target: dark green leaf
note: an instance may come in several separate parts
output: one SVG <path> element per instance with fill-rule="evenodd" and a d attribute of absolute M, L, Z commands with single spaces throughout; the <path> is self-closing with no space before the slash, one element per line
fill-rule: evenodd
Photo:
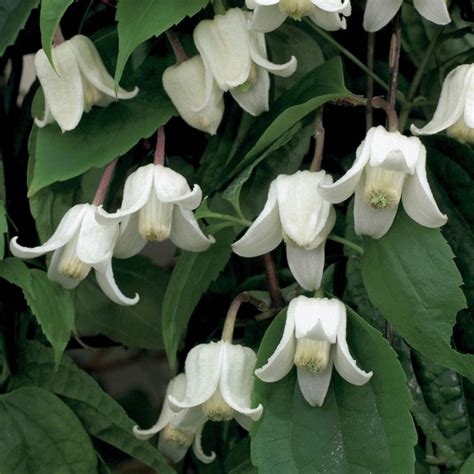
<path fill-rule="evenodd" d="M 344 381 L 335 373 L 323 408 L 314 408 L 307 404 L 300 392 L 294 371 L 278 383 L 266 384 L 257 380 L 254 390 L 253 403 L 262 403 L 265 408 L 261 419 L 252 426 L 252 461 L 259 469 L 258 473 L 313 473 L 332 472 L 343 473 L 368 472 L 404 474 L 412 472 L 415 460 L 413 448 L 416 442 L 416 432 L 409 412 L 411 399 L 405 385 L 406 380 L 395 353 L 380 334 L 354 313 L 350 312 L 348 332 L 351 350 L 361 366 L 375 373 L 370 382 L 361 387 L 355 387 Z M 258 354 L 257 367 L 263 365 L 280 340 L 287 312 L 282 311 L 267 331 Z"/>
<path fill-rule="evenodd" d="M 181 339 L 184 334 L 193 311 L 203 294 L 227 264 L 232 252 L 231 245 L 236 233 L 228 229 L 216 234 L 216 242 L 205 252 L 200 253 L 186 252 L 182 253 L 177 264 L 174 269 L 165 294 L 162 311 L 162 329 L 165 347 L 170 364 L 174 365 L 176 361 L 176 352 Z"/>
<path fill-rule="evenodd" d="M 63 356 L 57 371 L 53 370 L 53 355 L 51 350 L 36 342 L 29 342 L 20 356 L 19 370 L 11 384 L 13 388 L 34 385 L 51 391 L 62 398 L 65 403 L 72 409 L 90 434 L 126 453 L 163 474 L 175 472 L 167 464 L 160 452 L 148 443 L 136 439 L 132 432 L 134 424 L 121 407 L 108 395 L 101 388 L 91 377 L 77 367 L 67 356 Z"/>
<path fill-rule="evenodd" d="M 449 246 L 438 229 L 429 229 L 416 224 L 403 211 L 399 213 L 389 233 L 381 239 L 375 240 L 368 238 L 364 239 L 364 255 L 362 263 L 363 278 L 371 301 L 404 339 L 415 349 L 433 361 L 457 371 L 468 378 L 474 379 L 474 356 L 458 353 L 450 347 L 451 335 L 457 312 L 466 307 L 466 301 L 460 288 L 462 280 L 453 260 L 454 256 Z"/>
<path fill-rule="evenodd" d="M 74 322 L 74 309 L 70 294 L 56 283 L 49 280 L 45 272 L 36 269 L 30 270 L 20 259 L 10 258 L 0 262 L 0 276 L 11 283 L 21 287 L 26 300 L 48 340 L 54 348 L 56 364 L 58 364 L 64 350 L 70 337 Z"/>
<path fill-rule="evenodd" d="M 103 167 L 113 159 L 124 154 L 141 139 L 151 136 L 157 128 L 166 123 L 176 111 L 157 81 L 168 64 L 167 59 L 148 58 L 129 81 L 141 89 L 135 99 L 118 101 L 104 108 L 95 107 L 88 113 L 84 114 L 80 123 L 76 129 L 63 134 L 55 123 L 38 130 L 34 148 L 35 162 L 34 170 L 29 189 L 30 197 L 41 189 L 57 181 L 63 181 L 78 176 L 93 167 Z M 98 41 L 109 44 L 112 39 L 105 37 Z M 106 48 L 106 55 L 114 54 L 112 48 Z"/>
<path fill-rule="evenodd" d="M 46 54 L 50 62 L 53 66 L 52 49 L 52 44 L 55 32 L 59 25 L 60 21 L 67 9 L 73 2 L 73 0 L 42 0 L 41 4 L 40 19 L 41 39 L 42 47 Z"/>
<path fill-rule="evenodd" d="M 230 474 L 257 474 L 258 470 L 251 464 L 250 457 L 250 438 L 246 437 L 238 443 L 233 448 L 229 453 L 224 462 L 224 466 L 226 471 Z"/>
<path fill-rule="evenodd" d="M 124 306 L 116 305 L 107 298 L 92 278 L 81 283 L 75 291 L 74 298 L 76 313 L 76 327 L 79 334 L 88 336 L 102 334 L 117 342 L 127 346 L 145 349 L 154 349 L 163 348 L 163 339 L 161 331 L 161 308 L 166 288 L 169 278 L 169 274 L 150 262 L 147 258 L 138 256 L 127 260 L 115 259 L 113 263 L 114 273 L 118 285 L 125 294 L 132 295 L 137 292 L 140 296 L 140 301 L 134 306 Z"/>
<path fill-rule="evenodd" d="M 471 455 L 468 459 L 464 464 L 461 469 L 460 474 L 472 474 L 473 471 L 474 473 L 474 454 L 471 454 Z"/>
<path fill-rule="evenodd" d="M 34 387 L 23 387 L 0 396 L 0 418 L 2 422 L 2 428 L 0 432 L 0 471 L 5 473 L 40 474 L 63 473 L 80 474 L 97 472 L 97 460 L 91 440 L 76 416 L 58 397 L 46 390 Z"/>
<path fill-rule="evenodd" d="M 5 246 L 5 235 L 8 231 L 8 227 L 6 215 L 6 211 L 4 203 L 1 199 L 0 202 L 0 260 L 4 258 Z"/>
<path fill-rule="evenodd" d="M 20 30 L 24 27 L 31 12 L 39 4 L 39 0 L 11 0 L 4 2 L 0 6 L 0 56 L 2 56 L 8 46 L 14 43 Z"/>
<path fill-rule="evenodd" d="M 115 75 L 115 81 L 117 86 L 120 81 L 124 69 L 128 59 L 136 47 L 153 36 L 159 36 L 174 25 L 178 23 L 187 16 L 192 16 L 207 5 L 210 0 L 141 0 L 138 8 L 135 0 L 120 0 L 117 10 L 116 19 L 118 21 L 119 51 Z"/>

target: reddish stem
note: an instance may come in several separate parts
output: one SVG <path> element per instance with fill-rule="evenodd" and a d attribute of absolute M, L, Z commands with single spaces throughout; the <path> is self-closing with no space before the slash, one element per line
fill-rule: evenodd
<path fill-rule="evenodd" d="M 157 132 L 157 141 L 155 150 L 154 161 L 155 164 L 164 166 L 165 158 L 165 136 L 164 127 L 160 127 Z"/>
<path fill-rule="evenodd" d="M 57 46 L 65 42 L 65 39 L 62 32 L 60 25 L 57 26 L 53 39 L 53 45 L 56 46 Z"/>
<path fill-rule="evenodd" d="M 95 195 L 93 202 L 94 205 L 98 206 L 102 205 L 105 199 L 106 194 L 118 159 L 114 159 L 114 160 L 110 162 L 104 171 L 100 182 Z"/>
<path fill-rule="evenodd" d="M 172 48 L 176 58 L 177 64 L 180 64 L 187 60 L 188 58 L 184 49 L 177 35 L 173 30 L 169 29 L 166 33 L 167 38 Z"/>

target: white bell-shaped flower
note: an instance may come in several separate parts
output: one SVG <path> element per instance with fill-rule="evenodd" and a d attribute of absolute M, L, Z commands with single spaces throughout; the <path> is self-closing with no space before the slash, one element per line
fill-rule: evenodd
<path fill-rule="evenodd" d="M 366 31 L 371 32 L 375 32 L 381 29 L 389 23 L 395 16 L 401 7 L 404 0 L 367 0 L 363 24 Z M 423 17 L 432 22 L 439 25 L 447 25 L 451 20 L 446 0 L 413 0 L 414 7 Z"/>
<path fill-rule="evenodd" d="M 222 340 L 217 343 L 213 342 L 196 346 L 188 353 L 185 364 L 185 371 L 187 383 L 185 396 L 181 400 L 171 394 L 168 398 L 172 410 L 179 411 L 200 407 L 205 416 L 213 421 L 225 421 L 234 418 L 244 429 L 249 430 L 252 422 L 257 420 L 261 417 L 263 409 L 261 405 L 255 408 L 251 408 L 251 397 L 254 380 L 253 372 L 255 368 L 256 358 L 254 350 Z"/>
<path fill-rule="evenodd" d="M 256 376 L 266 382 L 275 382 L 286 376 L 291 370 L 294 364 L 297 368 L 297 374 L 299 386 L 304 397 L 311 406 L 322 406 L 328 390 L 334 365 L 339 375 L 349 383 L 360 386 L 368 382 L 372 376 L 372 372 L 367 373 L 359 368 L 350 353 L 346 339 L 346 310 L 344 304 L 337 299 L 317 298 L 308 298 L 304 296 L 299 296 L 291 301 L 287 313 L 287 317 L 282 338 L 274 352 L 264 366 L 255 371 Z"/>
<path fill-rule="evenodd" d="M 253 257 L 265 254 L 273 250 L 284 240 L 286 247 L 288 264 L 293 275 L 299 284 L 308 291 L 315 290 L 320 287 L 324 266 L 324 251 L 326 239 L 334 226 L 336 219 L 336 215 L 333 206 L 321 197 L 318 191 L 319 185 L 332 183 L 332 177 L 324 172 L 299 171 L 292 175 L 280 175 L 271 183 L 266 204 L 263 210 L 240 240 L 233 244 L 233 251 L 242 257 Z"/>
<path fill-rule="evenodd" d="M 457 67 L 449 73 L 444 82 L 437 108 L 432 120 L 424 127 L 420 129 L 413 125 L 411 127 L 412 133 L 416 135 L 431 135 L 447 129 L 448 135 L 462 142 L 474 143 L 474 64 L 465 64 Z"/>
<path fill-rule="evenodd" d="M 133 429 L 133 433 L 138 439 L 147 440 L 159 432 L 158 448 L 161 452 L 174 463 L 179 462 L 185 455 L 190 446 L 199 460 L 204 463 L 210 463 L 217 457 L 213 451 L 210 455 L 206 455 L 203 451 L 201 443 L 201 437 L 202 431 L 207 419 L 200 407 L 187 409 L 183 410 L 178 413 L 172 410 L 169 404 L 168 397 L 171 396 L 179 400 L 183 400 L 186 393 L 186 378 L 185 374 L 179 374 L 169 382 L 166 393 L 161 412 L 157 421 L 150 429 L 143 430 L 136 426 Z"/>
<path fill-rule="evenodd" d="M 98 223 L 95 217 L 97 206 L 90 204 L 79 204 L 70 209 L 61 220 L 55 232 L 43 245 L 31 248 L 22 246 L 17 243 L 18 237 L 14 237 L 10 243 L 11 253 L 17 257 L 28 259 L 35 258 L 49 252 L 53 252 L 48 271 L 48 277 L 68 289 L 75 288 L 81 281 L 87 277 L 91 269 L 94 268 L 97 282 L 102 290 L 113 302 L 123 305 L 132 305 L 138 302 L 139 297 L 129 298 L 122 294 L 114 279 L 112 267 L 112 258 L 114 247 L 119 235 L 119 225 L 105 226 Z"/>
<path fill-rule="evenodd" d="M 297 65 L 296 57 L 292 57 L 287 63 L 280 65 L 269 62 L 267 53 L 264 34 L 249 30 L 247 24 L 251 14 L 238 8 L 231 8 L 223 15 L 216 15 L 213 20 L 205 20 L 200 22 L 194 30 L 194 41 L 206 68 L 211 72 L 217 84 L 222 91 L 229 91 L 241 107 L 250 114 L 256 116 L 269 109 L 268 100 L 270 85 L 269 72 L 286 78 L 295 72 Z M 212 91 L 213 84 L 209 79 L 206 89 L 208 98 Z M 208 103 L 209 98 L 203 102 Z"/>
<path fill-rule="evenodd" d="M 52 53 L 55 69 L 51 65 L 43 49 L 37 52 L 34 60 L 37 74 L 44 93 L 45 101 L 45 110 L 43 119 L 34 119 L 39 128 L 56 121 L 63 132 L 73 130 L 78 124 L 84 112 L 88 112 L 93 105 L 106 106 L 119 99 L 132 99 L 138 92 L 138 87 L 129 92 L 121 88 L 115 94 L 114 81 L 105 67 L 93 42 L 88 38 L 82 35 L 77 35 L 59 45 L 54 47 Z"/>
<path fill-rule="evenodd" d="M 178 64 L 168 67 L 164 72 L 162 78 L 164 89 L 172 101 L 184 121 L 194 128 L 214 135 L 220 125 L 224 112 L 223 92 L 218 86 L 209 70 L 205 68 L 201 56 L 197 55 Z M 206 86 L 211 83 L 211 93 L 207 95 Z"/>
<path fill-rule="evenodd" d="M 250 27 L 255 30 L 266 33 L 276 29 L 289 17 L 299 21 L 307 15 L 317 26 L 329 31 L 334 31 L 346 28 L 346 17 L 351 16 L 351 5 L 350 0 L 246 0 L 246 4 L 248 8 L 254 10 Z"/>
<path fill-rule="evenodd" d="M 426 176 L 426 149 L 417 137 L 406 137 L 397 132 L 390 132 L 379 126 L 371 129 L 357 151 L 354 163 L 347 173 L 332 185 L 320 185 L 319 192 L 324 198 L 333 203 L 339 203 L 347 199 L 355 192 L 355 203 L 354 210 L 355 230 L 358 235 L 366 235 L 376 239 L 380 238 L 388 232 L 395 218 L 400 200 L 407 214 L 420 225 L 432 228 L 440 227 L 447 222 L 447 217 L 440 212 L 432 193 Z"/>
<path fill-rule="evenodd" d="M 139 168 L 129 176 L 125 184 L 121 208 L 114 213 L 110 214 L 104 211 L 103 207 L 98 207 L 97 220 L 104 224 L 108 224 L 121 222 L 121 233 L 114 255 L 120 258 L 126 258 L 136 254 L 144 247 L 147 241 L 163 241 L 169 238 L 176 246 L 185 250 L 196 252 L 204 251 L 215 241 L 212 236 L 206 237 L 201 230 L 192 211 L 198 207 L 202 199 L 202 193 L 198 184 L 191 190 L 185 178 L 180 174 L 171 169 L 158 164 L 150 164 Z"/>

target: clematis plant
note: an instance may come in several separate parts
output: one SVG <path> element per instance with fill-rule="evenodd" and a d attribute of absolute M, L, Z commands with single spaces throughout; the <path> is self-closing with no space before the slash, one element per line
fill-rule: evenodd
<path fill-rule="evenodd" d="M 317 189 L 324 184 L 329 185 L 332 181 L 332 177 L 324 172 L 299 171 L 292 175 L 280 175 L 271 183 L 266 204 L 263 210 L 244 235 L 237 241 L 232 246 L 234 252 L 241 256 L 248 257 L 253 257 L 265 254 L 273 250 L 284 240 L 286 247 L 288 263 L 291 271 L 298 283 L 307 290 L 315 290 L 320 287 L 324 266 L 324 256 L 325 242 L 336 221 L 336 215 L 332 205 L 320 196 Z"/>
<path fill-rule="evenodd" d="M 447 223 L 447 217 L 439 210 L 428 183 L 426 172 L 426 149 L 417 137 L 405 137 L 397 131 L 391 132 L 380 126 L 369 129 L 365 139 L 357 150 L 356 159 L 347 173 L 333 184 L 321 184 L 319 191 L 322 197 L 333 203 L 340 203 L 355 193 L 354 217 L 356 233 L 378 239 L 384 236 L 392 225 L 401 199 L 406 213 L 420 225 L 433 228 L 439 227 Z"/>
<path fill-rule="evenodd" d="M 172 396 L 178 400 L 182 400 L 186 393 L 186 378 L 185 374 L 179 374 L 170 381 L 167 388 L 161 412 L 157 421 L 150 429 L 143 430 L 136 426 L 133 428 L 133 432 L 136 437 L 141 440 L 147 440 L 159 432 L 158 449 L 174 463 L 179 462 L 185 455 L 188 449 L 192 446 L 193 452 L 200 461 L 204 463 L 209 463 L 213 461 L 216 456 L 214 452 L 207 456 L 203 451 L 201 443 L 201 437 L 202 431 L 207 419 L 203 412 L 200 408 L 192 408 L 180 411 L 178 414 L 172 410 L 169 403 L 168 397 Z"/>
<path fill-rule="evenodd" d="M 199 408 L 206 417 L 213 421 L 226 421 L 234 418 L 244 429 L 249 430 L 251 423 L 261 417 L 263 409 L 261 405 L 251 409 L 251 397 L 253 385 L 253 373 L 256 361 L 256 354 L 252 349 L 239 345 L 235 345 L 227 340 L 197 345 L 187 355 L 185 365 L 185 372 L 187 381 L 185 396 L 181 398 L 170 394 L 168 398 L 171 409 L 177 412 Z"/>
<path fill-rule="evenodd" d="M 367 0 L 363 23 L 365 31 L 375 32 L 381 29 L 389 23 L 397 13 L 401 7 L 404 0 Z M 447 25 L 451 20 L 446 0 L 413 0 L 414 6 L 419 13 L 428 20 L 439 25 Z"/>
<path fill-rule="evenodd" d="M 276 29 L 289 17 L 299 20 L 307 16 L 317 25 L 326 30 L 333 31 L 346 28 L 346 17 L 351 15 L 351 5 L 350 0 L 246 0 L 246 4 L 248 8 L 254 10 L 251 23 L 251 28 L 257 31 L 264 32 L 270 32 Z"/>
<path fill-rule="evenodd" d="M 238 8 L 232 8 L 222 15 L 216 15 L 213 20 L 202 20 L 194 30 L 194 42 L 202 58 L 206 69 L 210 71 L 218 86 L 223 91 L 229 91 L 240 107 L 250 114 L 256 116 L 269 109 L 268 99 L 270 86 L 269 72 L 278 76 L 287 77 L 293 74 L 298 63 L 293 55 L 287 63 L 279 65 L 269 62 L 267 53 L 264 34 L 247 29 L 250 15 Z M 203 106 L 208 103 L 213 90 L 214 84 L 210 76 L 207 76 L 206 97 Z"/>
<path fill-rule="evenodd" d="M 128 298 L 122 293 L 115 282 L 112 267 L 112 257 L 115 244 L 119 236 L 119 228 L 118 223 L 111 226 L 102 225 L 97 222 L 95 218 L 97 206 L 93 204 L 79 204 L 71 208 L 63 217 L 53 235 L 42 245 L 32 248 L 24 247 L 18 243 L 18 236 L 11 239 L 10 250 L 16 257 L 28 259 L 35 258 L 50 252 L 54 252 L 48 268 L 48 277 L 68 289 L 74 288 L 87 277 L 92 268 L 94 268 L 97 282 L 102 290 L 113 302 L 123 305 L 132 305 L 138 302 L 139 296 Z"/>
<path fill-rule="evenodd" d="M 158 134 L 155 163 L 140 167 L 128 177 L 124 188 L 122 206 L 114 213 L 107 213 L 101 205 L 97 211 L 97 220 L 104 225 L 121 223 L 121 234 L 117 246 L 116 256 L 126 258 L 136 254 L 146 245 L 147 241 L 163 241 L 169 238 L 176 246 L 185 250 L 196 252 L 206 251 L 215 240 L 212 236 L 207 237 L 202 232 L 192 211 L 200 205 L 202 198 L 202 192 L 199 186 L 195 185 L 192 190 L 183 176 L 175 171 L 163 165 L 164 157 L 164 131 L 160 127 Z"/>
<path fill-rule="evenodd" d="M 412 133 L 416 135 L 431 135 L 446 130 L 448 135 L 462 142 L 474 143 L 474 64 L 466 64 L 457 67 L 449 73 L 444 82 L 438 105 L 432 120 L 422 128 L 419 128 L 414 125 L 411 126 Z"/>
<path fill-rule="evenodd" d="M 224 113 L 223 91 L 217 85 L 210 71 L 204 67 L 204 64 L 200 55 L 197 55 L 190 59 L 187 59 L 180 63 L 169 67 L 164 71 L 162 78 L 163 87 L 177 109 L 184 121 L 194 128 L 208 133 L 214 135 L 218 129 Z M 210 94 L 206 89 L 210 82 Z"/>
<path fill-rule="evenodd" d="M 265 365 L 255 371 L 256 376 L 266 382 L 275 382 L 286 376 L 295 365 L 297 369 L 298 384 L 305 399 L 311 406 L 322 406 L 329 387 L 334 366 L 341 377 L 353 385 L 362 385 L 368 382 L 372 376 L 372 372 L 365 372 L 359 368 L 350 353 L 346 339 L 347 316 L 344 304 L 337 299 L 317 298 L 308 298 L 304 296 L 299 296 L 291 301 L 288 308 L 287 317 L 282 338 L 274 352 L 270 357 Z"/>
<path fill-rule="evenodd" d="M 119 99 L 130 99 L 136 96 L 138 92 L 137 86 L 131 92 L 118 87 L 117 94 L 114 89 L 114 81 L 105 67 L 93 42 L 85 36 L 77 35 L 54 47 L 52 52 L 54 69 L 42 48 L 36 53 L 34 61 L 38 78 L 44 94 L 45 106 L 43 118 L 35 118 L 35 122 L 40 128 L 56 121 L 63 132 L 73 130 L 79 123 L 84 112 L 88 112 L 95 105 L 103 107 Z"/>

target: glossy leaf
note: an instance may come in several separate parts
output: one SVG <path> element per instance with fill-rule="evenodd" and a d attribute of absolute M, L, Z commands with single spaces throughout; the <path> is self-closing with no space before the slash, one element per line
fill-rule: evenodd
<path fill-rule="evenodd" d="M 23 387 L 0 396 L 0 418 L 2 422 L 2 428 L 0 432 L 0 471 L 6 473 L 30 473 L 41 474 L 62 473 L 79 474 L 96 472 L 97 466 L 97 460 L 91 440 L 81 423 L 71 409 L 56 396 L 45 389 L 34 387 Z"/>
<path fill-rule="evenodd" d="M 390 231 L 383 239 L 376 240 L 365 238 L 362 266 L 363 279 L 371 301 L 382 313 L 400 335 L 415 349 L 433 361 L 457 371 L 470 379 L 474 379 L 474 356 L 459 353 L 450 347 L 451 336 L 457 313 L 466 307 L 466 301 L 460 288 L 462 280 L 453 260 L 454 256 L 449 246 L 438 229 L 429 229 L 416 224 L 403 211 L 399 213 Z"/>
<path fill-rule="evenodd" d="M 174 25 L 178 23 L 187 16 L 193 16 L 208 4 L 210 0 L 141 0 L 138 8 L 135 0 L 120 0 L 117 8 L 116 19 L 118 22 L 119 50 L 115 75 L 116 86 L 120 82 L 125 66 L 130 56 L 136 47 L 153 36 L 159 36 Z"/>
<path fill-rule="evenodd" d="M 76 312 L 76 327 L 80 335 L 85 336 L 101 334 L 128 347 L 147 349 L 163 349 L 163 341 L 161 325 L 161 307 L 169 278 L 169 274 L 152 263 L 147 258 L 139 256 L 124 260 L 115 259 L 113 263 L 114 273 L 117 283 L 124 293 L 132 296 L 137 292 L 140 296 L 140 301 L 134 306 L 119 306 L 110 301 L 103 293 L 96 283 L 94 278 L 90 278 L 80 284 L 74 293 L 74 300 Z"/>
<path fill-rule="evenodd" d="M 52 49 L 53 38 L 58 27 L 61 19 L 70 5 L 73 3 L 73 0 L 41 0 L 40 22 L 41 38 L 42 47 L 46 54 L 50 62 L 53 66 Z"/>
<path fill-rule="evenodd" d="M 70 294 L 56 283 L 49 280 L 45 272 L 35 269 L 30 270 L 21 260 L 14 258 L 8 258 L 0 263 L 0 276 L 13 284 L 20 287 L 31 310 L 40 325 L 45 336 L 54 348 L 56 365 L 58 364 L 69 340 L 74 322 L 74 309 Z"/>
<path fill-rule="evenodd" d="M 52 351 L 46 348 L 37 342 L 28 342 L 19 360 L 19 370 L 11 384 L 12 388 L 27 386 L 36 386 L 49 390 L 59 396 L 75 413 L 87 431 L 93 436 L 128 454 L 161 473 L 166 474 L 174 472 L 167 464 L 160 452 L 149 443 L 137 440 L 132 433 L 134 422 L 128 417 L 123 409 L 88 375 L 77 367 L 67 355 L 63 357 L 57 371 L 53 371 L 54 361 Z"/>
<path fill-rule="evenodd" d="M 335 373 L 324 405 L 320 408 L 314 408 L 307 404 L 300 392 L 294 370 L 278 383 L 266 384 L 257 380 L 254 390 L 253 403 L 262 403 L 265 407 L 262 419 L 253 425 L 251 446 L 253 463 L 262 474 L 268 473 L 335 472 L 342 473 L 365 472 L 392 472 L 398 474 L 412 472 L 415 459 L 413 448 L 416 442 L 416 432 L 409 412 L 411 399 L 405 385 L 405 377 L 394 352 L 380 334 L 354 313 L 350 312 L 348 331 L 350 349 L 363 369 L 374 371 L 374 375 L 368 384 L 361 387 L 353 386 L 344 381 Z M 257 368 L 265 362 L 280 340 L 286 315 L 284 310 L 277 317 L 265 334 L 258 355 Z"/>
<path fill-rule="evenodd" d="M 171 366 L 176 363 L 176 352 L 181 339 L 185 333 L 189 320 L 202 295 L 216 278 L 226 265 L 231 255 L 231 245 L 236 233 L 228 229 L 216 234 L 216 242 L 206 252 L 196 253 L 183 251 L 172 273 L 163 302 L 161 323 L 166 352 Z"/>
<path fill-rule="evenodd" d="M 24 27 L 33 9 L 38 6 L 40 0 L 11 0 L 7 2 L 2 2 L 0 20 L 0 56 L 2 56 L 8 46 L 14 43 L 20 30 Z"/>

